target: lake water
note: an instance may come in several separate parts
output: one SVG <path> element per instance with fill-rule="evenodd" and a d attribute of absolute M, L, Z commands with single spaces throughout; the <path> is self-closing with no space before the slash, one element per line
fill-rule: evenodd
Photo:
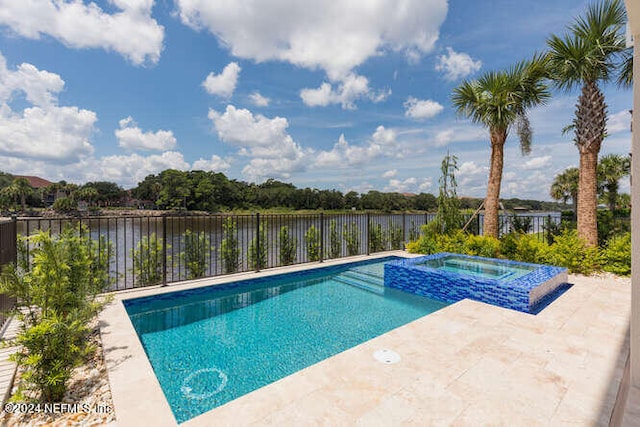
<path fill-rule="evenodd" d="M 211 247 L 205 248 L 208 267 L 205 275 L 214 276 L 224 274 L 220 248 L 224 238 L 223 223 L 228 215 L 211 215 L 207 216 L 183 216 L 161 217 L 101 217 L 77 219 L 59 219 L 23 218 L 18 221 L 18 233 L 24 235 L 31 234 L 39 229 L 51 230 L 55 235 L 67 224 L 88 226 L 92 238 L 97 239 L 100 235 L 112 248 L 111 274 L 117 281 L 116 289 L 130 288 L 140 285 L 132 271 L 133 263 L 132 252 L 143 237 L 154 234 L 161 239 L 166 237 L 167 267 L 167 282 L 187 279 L 187 269 L 181 253 L 185 250 L 184 234 L 187 230 L 206 233 Z M 329 258 L 331 237 L 331 224 L 335 224 L 341 246 L 339 256 L 348 256 L 347 243 L 342 234 L 346 230 L 353 229 L 359 240 L 353 249 L 358 254 L 366 254 L 368 250 L 366 236 L 380 230 L 386 241 L 383 249 L 388 250 L 402 248 L 391 244 L 390 234 L 394 231 L 401 234 L 401 243 L 417 238 L 421 226 L 434 218 L 436 214 L 352 214 L 320 214 L 261 215 L 233 215 L 236 226 L 235 235 L 240 251 L 238 272 L 252 270 L 249 260 L 249 247 L 256 235 L 258 220 L 266 236 L 268 251 L 265 268 L 282 265 L 279 255 L 279 233 L 282 227 L 288 227 L 290 235 L 298 242 L 294 264 L 310 261 L 305 241 L 305 233 L 313 226 L 322 235 L 324 258 Z M 544 221 L 550 216 L 553 222 L 560 222 L 560 212 L 543 212 L 517 215 L 532 217 L 532 227 L 529 232 L 543 232 Z M 482 233 L 482 215 L 473 220 L 468 229 Z M 502 232 L 508 232 L 509 222 L 502 216 Z"/>

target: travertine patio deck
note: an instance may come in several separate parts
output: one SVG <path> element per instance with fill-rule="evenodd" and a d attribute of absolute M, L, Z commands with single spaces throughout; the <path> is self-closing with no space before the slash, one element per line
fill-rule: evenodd
<path fill-rule="evenodd" d="M 385 334 L 186 422 L 183 426 L 236 425 L 509 425 L 608 425 L 628 353 L 628 331 L 630 307 L 630 284 L 626 282 L 570 275 L 573 287 L 538 315 L 533 316 L 472 301 L 465 300 Z M 144 425 L 177 425 L 121 302 L 116 301 L 102 313 L 102 334 L 118 425 L 122 427 Z M 396 351 L 403 358 L 397 365 L 386 365 L 376 361 L 371 353 L 384 347 Z M 198 283 L 119 294 L 119 299 L 198 286 Z M 200 283 L 221 282 L 224 278 Z"/>

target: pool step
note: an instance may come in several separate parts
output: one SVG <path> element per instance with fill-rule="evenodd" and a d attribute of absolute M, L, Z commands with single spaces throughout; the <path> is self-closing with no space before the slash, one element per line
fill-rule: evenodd
<path fill-rule="evenodd" d="M 333 279 L 341 283 L 360 288 L 361 289 L 378 294 L 384 294 L 384 282 L 382 277 L 369 272 L 357 271 L 352 270 L 341 273 L 334 277 Z"/>

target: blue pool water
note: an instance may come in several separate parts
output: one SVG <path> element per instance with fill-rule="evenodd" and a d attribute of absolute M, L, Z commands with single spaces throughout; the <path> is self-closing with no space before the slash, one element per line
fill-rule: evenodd
<path fill-rule="evenodd" d="M 523 276 L 535 270 L 537 266 L 522 264 L 505 263 L 500 260 L 472 258 L 458 255 L 448 255 L 443 257 L 427 259 L 415 265 L 423 266 L 453 273 L 471 275 L 482 278 L 493 279 L 499 281 L 513 280 Z"/>
<path fill-rule="evenodd" d="M 442 308 L 449 304 L 383 286 L 384 259 L 284 275 L 125 301 L 125 305 L 177 421 L 182 422 L 320 361 Z"/>

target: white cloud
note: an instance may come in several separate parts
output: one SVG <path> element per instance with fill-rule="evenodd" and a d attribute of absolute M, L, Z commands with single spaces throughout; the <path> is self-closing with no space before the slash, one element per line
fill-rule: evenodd
<path fill-rule="evenodd" d="M 460 124 L 454 127 L 449 127 L 442 129 L 435 129 L 430 137 L 430 140 L 435 147 L 443 147 L 455 142 L 474 142 L 489 139 L 488 132 L 484 129 L 476 125 L 466 123 L 464 124 Z"/>
<path fill-rule="evenodd" d="M 409 192 L 409 190 L 415 187 L 417 183 L 417 179 L 415 177 L 411 177 L 404 180 L 394 179 L 390 179 L 388 185 L 383 188 L 384 192 L 396 192 L 400 193 Z"/>
<path fill-rule="evenodd" d="M 610 115 L 608 119 L 607 126 L 607 130 L 608 134 L 612 134 L 624 132 L 630 132 L 631 116 L 628 110 L 624 110 L 617 113 Z"/>
<path fill-rule="evenodd" d="M 554 176 L 546 171 L 532 171 L 525 176 L 517 173 L 515 177 L 503 180 L 504 184 L 502 193 L 504 197 L 531 198 L 542 198 L 549 199 L 548 193 L 553 180 Z M 532 186 L 532 182 L 537 185 Z"/>
<path fill-rule="evenodd" d="M 447 54 L 439 56 L 435 68 L 436 70 L 444 73 L 446 79 L 452 81 L 458 80 L 466 77 L 480 70 L 482 64 L 480 60 L 474 61 L 468 54 L 455 52 L 451 47 L 447 47 Z"/>
<path fill-rule="evenodd" d="M 168 168 L 183 170 L 190 170 L 190 164 L 184 160 L 182 153 L 172 151 L 145 156 L 135 153 L 128 155 L 119 155 L 107 156 L 102 158 L 86 157 L 71 167 L 66 165 L 44 160 L 22 159 L 0 156 L 0 162 L 5 166 L 6 170 L 16 174 L 36 175 L 54 181 L 65 180 L 69 182 L 82 183 L 89 181 L 113 181 L 126 188 L 134 187 L 149 174 L 156 174 Z"/>
<path fill-rule="evenodd" d="M 143 132 L 137 125 L 131 116 L 119 121 L 120 128 L 114 132 L 118 140 L 118 145 L 123 148 L 130 150 L 141 150 L 145 151 L 152 150 L 165 151 L 175 148 L 176 144 L 176 140 L 172 131 L 160 130 L 153 132 Z"/>
<path fill-rule="evenodd" d="M 265 97 L 258 92 L 256 91 L 249 96 L 250 102 L 255 106 L 261 107 L 265 107 L 269 105 L 270 101 L 270 99 L 266 97 Z"/>
<path fill-rule="evenodd" d="M 425 179 L 424 178 L 418 187 L 418 191 L 421 192 L 429 192 L 431 189 L 433 185 L 430 177 Z"/>
<path fill-rule="evenodd" d="M 389 170 L 385 171 L 382 175 L 382 178 L 392 178 L 396 176 L 398 172 L 397 169 L 392 169 L 394 170 Z"/>
<path fill-rule="evenodd" d="M 155 63 L 159 60 L 163 45 L 164 28 L 151 18 L 151 10 L 154 4 L 154 0 L 110 0 L 118 10 L 112 14 L 106 13 L 94 2 L 86 4 L 81 0 L 70 1 L 50 0 L 6 0 L 0 2 L 0 25 L 8 26 L 18 35 L 35 40 L 45 33 L 72 48 L 100 48 L 118 53 L 137 65 L 147 62 Z"/>
<path fill-rule="evenodd" d="M 253 180 L 260 180 L 268 177 L 281 178 L 289 178 L 293 172 L 303 171 L 306 167 L 306 157 L 310 152 L 301 148 L 287 132 L 288 122 L 285 118 L 277 117 L 270 119 L 261 115 L 253 115 L 248 109 L 236 109 L 233 105 L 228 105 L 225 112 L 221 114 L 213 109 L 209 110 L 209 117 L 212 121 L 221 141 L 240 148 L 239 154 L 253 158 L 243 170 L 243 174 Z"/>
<path fill-rule="evenodd" d="M 236 62 L 230 62 L 223 70 L 220 74 L 216 75 L 215 73 L 211 72 L 203 82 L 202 85 L 209 94 L 216 95 L 226 98 L 230 98 L 232 96 L 237 84 L 238 78 L 241 68 Z"/>
<path fill-rule="evenodd" d="M 342 134 L 339 139 L 330 151 L 319 151 L 316 156 L 315 166 L 321 168 L 335 167 L 342 168 L 366 164 L 377 158 L 384 156 L 389 157 L 397 157 L 401 156 L 396 139 L 397 135 L 394 129 L 387 129 L 380 125 L 365 145 L 350 145 Z"/>
<path fill-rule="evenodd" d="M 305 104 L 312 107 L 319 106 L 326 106 L 332 104 L 341 104 L 343 109 L 356 109 L 355 101 L 359 99 L 366 98 L 377 103 L 385 100 L 391 94 L 391 90 L 374 92 L 369 87 L 368 78 L 354 74 L 348 74 L 335 90 L 330 83 L 325 82 L 318 89 L 311 89 L 307 88 L 300 91 L 300 96 Z"/>
<path fill-rule="evenodd" d="M 231 167 L 231 163 L 228 159 L 224 159 L 216 155 L 212 155 L 210 159 L 200 159 L 194 162 L 192 168 L 194 170 L 199 170 L 221 172 L 225 172 Z"/>
<path fill-rule="evenodd" d="M 435 135 L 434 142 L 436 147 L 443 147 L 447 145 L 455 140 L 455 129 L 447 129 L 439 132 Z"/>
<path fill-rule="evenodd" d="M 479 194 L 482 192 L 486 191 L 487 177 L 489 172 L 488 167 L 479 165 L 472 161 L 462 163 L 457 171 L 456 176 L 458 182 L 459 194 L 464 195 L 470 195 Z M 460 190 L 465 192 L 461 194 Z"/>
<path fill-rule="evenodd" d="M 236 57 L 250 59 L 260 62 L 270 60 L 284 61 L 307 69 L 324 69 L 332 81 L 340 80 L 371 57 L 383 54 L 386 50 L 402 51 L 415 58 L 431 51 L 439 35 L 439 28 L 447 14 L 447 0 L 404 0 L 400 8 L 396 0 L 380 0 L 372 3 L 359 0 L 319 0 L 312 2 L 304 2 L 297 0 L 238 0 L 231 2 L 214 2 L 207 0 L 176 0 L 181 21 L 197 30 L 208 29 Z"/>
<path fill-rule="evenodd" d="M 20 64 L 15 72 L 7 69 L 5 58 L 0 53 L 0 155 L 19 158 L 42 159 L 63 163 L 76 162 L 94 152 L 90 140 L 95 130 L 94 126 L 98 118 L 94 112 L 73 106 L 58 106 L 57 94 L 64 88 L 64 82 L 59 75 L 45 71 L 41 71 L 31 64 Z M 23 92 L 30 106 L 21 111 L 13 111 L 9 104 L 13 94 Z"/>
<path fill-rule="evenodd" d="M 107 180 L 122 183 L 126 186 L 133 186 L 144 179 L 148 174 L 156 174 L 166 169 L 172 169 L 187 170 L 191 167 L 184 159 L 182 153 L 174 151 L 168 151 L 163 153 L 146 156 L 142 156 L 136 153 L 129 155 L 117 155 L 109 156 L 99 159 L 95 159 L 93 168 L 85 174 L 86 180 Z"/>
<path fill-rule="evenodd" d="M 531 158 L 522 165 L 522 169 L 527 170 L 534 170 L 551 167 L 552 156 L 548 155 L 547 156 L 543 156 Z"/>
<path fill-rule="evenodd" d="M 418 120 L 432 118 L 439 114 L 445 108 L 437 102 L 430 100 L 420 100 L 410 96 L 404 104 L 405 110 L 405 116 Z"/>

